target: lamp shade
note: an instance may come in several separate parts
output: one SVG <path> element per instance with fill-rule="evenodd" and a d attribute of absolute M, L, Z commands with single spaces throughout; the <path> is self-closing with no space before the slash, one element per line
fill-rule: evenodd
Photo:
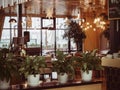
<path fill-rule="evenodd" d="M 9 20 L 9 23 L 16 23 L 17 22 L 16 19 L 12 18 Z"/>

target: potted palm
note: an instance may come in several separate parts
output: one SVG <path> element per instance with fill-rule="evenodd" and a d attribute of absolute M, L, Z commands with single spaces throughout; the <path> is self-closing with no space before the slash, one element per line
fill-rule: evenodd
<path fill-rule="evenodd" d="M 39 85 L 40 75 L 40 68 L 45 68 L 46 66 L 45 57 L 41 56 L 26 56 L 25 59 L 21 64 L 19 70 L 21 75 L 24 75 L 27 80 L 28 85 L 31 86 L 38 86 Z"/>
<path fill-rule="evenodd" d="M 0 51 L 0 89 L 8 89 L 10 85 L 10 82 L 12 78 L 14 75 L 18 75 L 17 68 L 17 67 L 14 56 L 9 50 L 10 49 L 4 48 L 3 47 Z"/>
<path fill-rule="evenodd" d="M 73 39 L 76 44 L 77 48 L 77 51 L 82 51 L 82 47 L 83 39 L 87 38 L 86 37 L 85 31 L 83 31 L 83 30 L 77 22 L 71 21 L 69 24 L 67 32 L 66 30 L 63 36 L 63 38 L 67 38 L 71 39 L 69 38 Z"/>
<path fill-rule="evenodd" d="M 90 52 L 85 52 L 80 54 L 82 55 L 77 58 L 76 58 L 75 62 L 76 61 L 75 65 L 81 69 L 81 73 L 82 81 L 83 81 L 87 82 L 92 80 L 92 74 L 93 70 L 103 70 L 103 68 L 101 64 L 101 60 L 97 55 L 96 57 L 96 52 L 97 50 L 96 49 Z"/>
<path fill-rule="evenodd" d="M 56 56 L 57 60 L 52 62 L 53 67 L 53 71 L 56 71 L 58 75 L 58 80 L 60 84 L 63 84 L 67 82 L 68 80 L 69 75 L 73 75 L 74 73 L 74 68 L 73 70 L 71 59 L 70 61 L 69 57 L 66 56 L 68 55 L 66 55 L 61 51 L 57 51 Z"/>

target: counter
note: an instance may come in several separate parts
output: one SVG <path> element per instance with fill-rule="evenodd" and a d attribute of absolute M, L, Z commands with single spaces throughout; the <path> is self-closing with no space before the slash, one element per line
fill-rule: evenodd
<path fill-rule="evenodd" d="M 10 90 L 68 90 L 66 89 L 71 90 L 102 90 L 102 80 L 94 80 L 90 82 L 88 82 L 74 81 L 66 83 L 67 84 L 60 84 L 56 81 L 53 81 L 48 83 L 46 82 L 42 83 L 37 87 L 30 87 L 25 84 L 22 84 L 18 85 L 20 84 L 15 85 L 11 85 Z"/>
<path fill-rule="evenodd" d="M 120 58 L 112 59 L 106 58 L 102 58 L 102 64 L 105 68 L 104 73 L 105 71 L 106 85 L 106 90 L 120 90 Z"/>
<path fill-rule="evenodd" d="M 112 59 L 107 58 L 103 57 L 102 60 L 102 66 L 111 67 L 113 67 L 120 68 L 120 58 Z"/>

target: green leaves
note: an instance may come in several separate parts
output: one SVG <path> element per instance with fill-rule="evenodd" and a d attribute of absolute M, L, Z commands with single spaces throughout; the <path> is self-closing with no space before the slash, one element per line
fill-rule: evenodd
<path fill-rule="evenodd" d="M 33 75 L 40 73 L 40 68 L 42 68 L 46 67 L 45 57 L 43 56 L 26 56 L 25 59 L 21 64 L 19 70 L 21 74 L 25 75 L 25 77 L 26 77 L 31 74 L 35 74 Z"/>
<path fill-rule="evenodd" d="M 70 57 L 65 57 L 68 55 L 66 55 L 61 51 L 57 51 L 56 55 L 57 61 L 53 61 L 52 63 L 53 67 L 53 71 L 56 71 L 58 74 L 63 73 L 73 73 L 74 71 L 72 64 L 72 61 L 68 58 Z"/>
<path fill-rule="evenodd" d="M 74 58 L 76 62 L 75 65 L 76 66 L 80 67 L 80 69 L 84 70 L 82 71 L 87 71 L 88 73 L 88 70 L 103 70 L 103 68 L 101 64 L 101 59 L 97 56 L 96 55 L 97 49 L 94 50 L 90 52 L 85 52 L 80 54 L 82 55 L 78 57 L 77 55 L 76 58 Z"/>
<path fill-rule="evenodd" d="M 0 50 L 0 80 L 2 80 L 6 79 L 8 82 L 14 74 L 15 76 L 17 72 L 17 67 L 14 55 L 8 51 L 10 50 L 8 49 L 4 48 Z"/>
<path fill-rule="evenodd" d="M 70 37 L 68 38 L 73 38 L 74 40 L 74 42 L 78 42 L 85 38 L 86 38 L 86 34 L 85 33 L 82 29 L 79 24 L 73 21 L 71 21 L 69 25 L 69 27 L 68 32 L 67 30 L 63 36 L 63 38 Z"/>

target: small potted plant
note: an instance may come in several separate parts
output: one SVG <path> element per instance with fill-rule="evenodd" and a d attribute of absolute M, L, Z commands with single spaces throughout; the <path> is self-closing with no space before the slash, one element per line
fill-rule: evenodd
<path fill-rule="evenodd" d="M 9 49 L 5 48 L 2 48 L 0 51 L 0 89 L 8 89 L 10 86 L 10 82 L 13 76 L 18 75 L 16 62 L 14 57 L 13 53 L 10 52 Z"/>
<path fill-rule="evenodd" d="M 20 74 L 25 76 L 26 79 L 27 77 L 27 82 L 29 86 L 38 86 L 39 85 L 40 75 L 40 68 L 45 68 L 46 66 L 45 57 L 43 56 L 26 56 L 24 61 L 21 63 L 20 68 L 19 67 Z"/>
<path fill-rule="evenodd" d="M 53 71 L 56 71 L 58 75 L 58 82 L 59 80 L 60 84 L 63 84 L 67 82 L 68 80 L 69 75 L 73 75 L 74 73 L 74 68 L 73 70 L 71 59 L 70 61 L 69 57 L 66 56 L 68 55 L 66 55 L 61 51 L 57 51 L 56 55 L 56 59 L 58 60 L 52 62 L 53 67 Z"/>
<path fill-rule="evenodd" d="M 101 64 L 101 60 L 97 55 L 96 57 L 96 52 L 97 50 L 96 49 L 90 52 L 87 52 L 81 53 L 81 56 L 78 56 L 75 61 L 76 61 L 74 66 L 76 66 L 80 68 L 81 69 L 81 73 L 82 81 L 83 81 L 87 82 L 92 80 L 92 74 L 93 70 L 103 70 L 103 68 Z"/>

